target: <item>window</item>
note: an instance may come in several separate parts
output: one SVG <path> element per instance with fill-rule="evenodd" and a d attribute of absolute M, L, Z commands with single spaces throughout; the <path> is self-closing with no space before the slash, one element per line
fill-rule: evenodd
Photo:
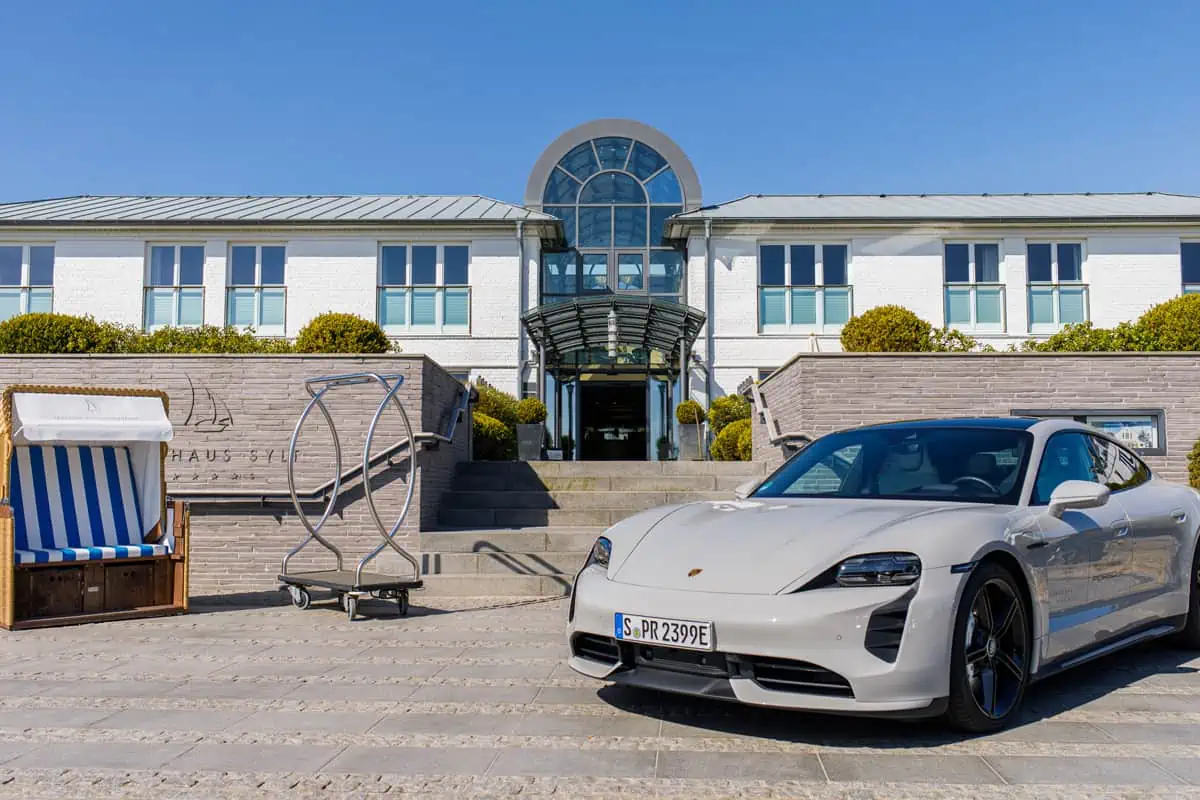
<path fill-rule="evenodd" d="M 396 333 L 415 330 L 467 332 L 470 321 L 469 249 L 466 245 L 410 244 L 383 244 L 379 249 L 378 322 L 388 333 Z"/>
<path fill-rule="evenodd" d="M 1102 409 L 1032 410 L 1017 409 L 1011 412 L 1013 416 L 1069 419 L 1089 425 L 1118 440 L 1131 450 L 1142 455 L 1165 455 L 1165 413 L 1163 409 L 1106 410 Z"/>
<path fill-rule="evenodd" d="M 166 326 L 197 326 L 203 323 L 203 287 L 204 245 L 150 245 L 148 252 L 144 323 L 146 329 L 151 330 Z"/>
<path fill-rule="evenodd" d="M 1038 470 L 1031 501 L 1032 505 L 1047 505 L 1054 490 L 1062 483 L 1069 480 L 1095 481 L 1097 476 L 1093 438 L 1082 432 L 1064 432 L 1052 436 L 1046 443 Z"/>
<path fill-rule="evenodd" d="M 54 262 L 55 252 L 53 245 L 0 245 L 0 321 L 25 313 L 47 313 L 52 311 Z"/>
<path fill-rule="evenodd" d="M 809 329 L 842 326 L 851 316 L 852 298 L 848 278 L 848 247 L 844 244 L 763 244 L 759 250 L 759 326 L 761 331 L 778 331 L 796 327 Z"/>
<path fill-rule="evenodd" d="M 1200 242 L 1182 242 L 1181 247 L 1181 271 L 1184 294 L 1200 293 Z"/>
<path fill-rule="evenodd" d="M 1004 302 L 1004 290 L 1000 274 L 1000 249 L 997 243 L 946 243 L 944 249 L 945 317 L 947 326 L 987 329 L 1001 331 L 1005 329 Z"/>
<path fill-rule="evenodd" d="M 1088 304 L 1088 286 L 1082 282 L 1083 250 L 1081 243 L 1041 242 L 1027 244 L 1027 259 L 1029 290 L 1029 316 L 1031 332 L 1054 331 L 1064 325 L 1086 321 L 1089 317 Z"/>
<path fill-rule="evenodd" d="M 233 245 L 231 249 L 227 309 L 228 324 L 237 327 L 250 327 L 258 334 L 280 336 L 285 334 L 285 276 L 286 248 L 282 245 Z"/>
<path fill-rule="evenodd" d="M 1142 485 L 1150 479 L 1150 471 L 1143 462 L 1126 449 L 1112 442 L 1091 436 L 1094 450 L 1096 454 L 1096 481 L 1106 486 L 1113 492 L 1122 491 Z"/>

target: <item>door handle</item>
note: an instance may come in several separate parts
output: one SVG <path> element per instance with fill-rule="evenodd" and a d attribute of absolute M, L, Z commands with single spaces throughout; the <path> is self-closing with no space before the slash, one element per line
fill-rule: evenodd
<path fill-rule="evenodd" d="M 1178 524 L 1184 524 L 1187 520 L 1187 514 L 1182 510 L 1176 508 L 1171 514 L 1173 520 Z"/>
<path fill-rule="evenodd" d="M 1114 523 L 1110 528 L 1116 538 L 1124 537 L 1128 535 L 1130 531 L 1129 525 L 1126 523 Z"/>

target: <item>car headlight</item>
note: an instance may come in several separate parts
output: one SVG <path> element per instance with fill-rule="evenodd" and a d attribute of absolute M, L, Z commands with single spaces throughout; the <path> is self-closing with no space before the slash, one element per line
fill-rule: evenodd
<path fill-rule="evenodd" d="M 921 563 L 919 557 L 910 553 L 881 553 L 853 557 L 842 561 L 837 567 L 834 573 L 834 579 L 838 585 L 850 587 L 855 586 L 887 586 L 908 585 L 917 581 L 921 573 Z"/>
<path fill-rule="evenodd" d="M 607 568 L 610 560 L 612 546 L 609 539 L 602 536 L 597 539 L 592 548 L 585 563 L 584 570 L 593 565 L 598 565 Z"/>

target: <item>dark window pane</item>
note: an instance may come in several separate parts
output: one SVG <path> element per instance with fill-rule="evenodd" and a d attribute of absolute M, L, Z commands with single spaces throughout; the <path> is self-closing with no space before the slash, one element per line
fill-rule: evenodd
<path fill-rule="evenodd" d="M 234 246 L 232 250 L 231 265 L 231 285 L 256 285 L 256 248 L 252 246 Z"/>
<path fill-rule="evenodd" d="M 22 274 L 22 246 L 0 246 L 0 285 L 9 286 L 21 286 Z"/>
<path fill-rule="evenodd" d="M 650 210 L 650 242 L 651 246 L 663 244 L 663 239 L 665 227 L 665 222 L 672 216 L 681 213 L 682 208 L 677 206 L 653 206 Z"/>
<path fill-rule="evenodd" d="M 623 169 L 632 143 L 630 139 L 614 137 L 607 137 L 594 140 L 594 144 L 600 160 L 601 169 Z"/>
<path fill-rule="evenodd" d="M 262 246 L 261 251 L 261 284 L 266 285 L 283 285 L 285 281 L 284 269 L 285 265 L 285 248 L 281 246 Z"/>
<path fill-rule="evenodd" d="M 564 233 L 568 246 L 574 246 L 576 237 L 576 211 L 574 206 L 545 206 L 543 210 L 547 213 L 557 217 L 563 221 Z"/>
<path fill-rule="evenodd" d="M 975 281 L 979 283 L 996 283 L 1000 282 L 999 269 L 999 244 L 975 244 Z"/>
<path fill-rule="evenodd" d="M 1051 262 L 1051 245 L 1044 243 L 1028 244 L 1027 255 L 1028 281 L 1033 282 L 1048 282 L 1052 281 Z"/>
<path fill-rule="evenodd" d="M 54 259 L 55 253 L 53 246 L 30 246 L 30 266 L 29 285 L 34 286 L 53 286 Z"/>
<path fill-rule="evenodd" d="M 848 284 L 847 273 L 847 245 L 823 245 L 822 249 L 823 271 L 823 284 L 833 286 Z"/>
<path fill-rule="evenodd" d="M 643 206 L 614 208 L 614 237 L 616 246 L 645 246 L 647 231 L 647 207 Z"/>
<path fill-rule="evenodd" d="M 784 272 L 785 266 L 785 253 L 783 245 L 765 245 L 760 248 L 760 285 L 777 286 L 786 285 Z"/>
<path fill-rule="evenodd" d="M 151 246 L 150 253 L 149 286 L 171 286 L 175 284 L 175 248 L 171 246 Z"/>
<path fill-rule="evenodd" d="M 649 291 L 654 294 L 678 294 L 681 290 L 683 267 L 683 254 L 676 250 L 657 250 L 650 253 L 650 276 Z"/>
<path fill-rule="evenodd" d="M 1182 282 L 1188 284 L 1200 283 L 1200 242 L 1189 242 L 1181 244 L 1181 256 Z"/>
<path fill-rule="evenodd" d="M 790 248 L 791 266 L 790 286 L 816 286 L 816 249 L 814 245 L 792 245 Z"/>
<path fill-rule="evenodd" d="M 576 202 L 580 183 L 561 170 L 556 168 L 552 172 L 545 187 L 543 199 L 543 204 L 572 203 Z"/>
<path fill-rule="evenodd" d="M 445 246 L 444 251 L 444 284 L 449 286 L 460 285 L 465 285 L 469 283 L 468 267 L 469 257 L 467 246 Z"/>
<path fill-rule="evenodd" d="M 618 264 L 617 289 L 624 291 L 641 291 L 644 287 L 644 256 L 640 254 L 618 254 Z"/>
<path fill-rule="evenodd" d="M 179 279 L 180 285 L 195 286 L 203 285 L 204 251 L 204 246 L 181 246 L 179 252 Z"/>
<path fill-rule="evenodd" d="M 398 286 L 407 285 L 407 248 L 403 246 L 382 246 L 381 251 L 381 284 L 385 286 Z"/>
<path fill-rule="evenodd" d="M 1058 265 L 1058 278 L 1059 282 L 1080 281 L 1082 276 L 1081 269 L 1082 256 L 1081 251 L 1081 244 L 1061 244 L 1057 245 Z"/>
<path fill-rule="evenodd" d="M 412 285 L 433 285 L 437 283 L 436 268 L 436 246 L 412 246 Z"/>
<path fill-rule="evenodd" d="M 578 246 L 583 247 L 605 247 L 611 245 L 612 208 L 589 208 L 585 207 L 579 209 L 578 232 Z"/>
<path fill-rule="evenodd" d="M 608 258 L 607 254 L 584 253 L 582 257 L 583 261 L 581 288 L 583 292 L 596 291 L 602 291 L 608 288 Z"/>
<path fill-rule="evenodd" d="M 571 295 L 577 294 L 578 254 L 572 250 L 567 252 L 544 253 L 542 257 L 543 265 L 543 280 L 542 291 L 544 295 L 564 294 Z"/>
<path fill-rule="evenodd" d="M 658 174 L 645 185 L 651 203 L 672 203 L 679 204 L 683 202 L 682 190 L 673 170 L 667 169 Z"/>
<path fill-rule="evenodd" d="M 598 175 L 586 184 L 580 193 L 579 200 L 580 204 L 593 203 L 646 203 L 645 193 L 639 184 L 631 177 L 624 173 L 609 172 Z"/>
<path fill-rule="evenodd" d="M 560 160 L 559 165 L 569 173 L 582 181 L 596 173 L 599 169 L 592 146 L 590 142 L 584 142 L 571 150 Z"/>
<path fill-rule="evenodd" d="M 1046 444 L 1036 478 L 1032 503 L 1036 505 L 1043 505 L 1047 503 L 1055 488 L 1066 480 L 1096 481 L 1097 477 L 1093 452 L 1090 446 L 1090 437 L 1082 433 L 1071 432 L 1054 435 Z"/>
<path fill-rule="evenodd" d="M 945 283 L 965 283 L 970 281 L 969 268 L 969 246 L 965 244 L 945 244 L 944 257 L 944 269 Z"/>
<path fill-rule="evenodd" d="M 667 164 L 666 160 L 653 149 L 639 141 L 635 146 L 627 169 L 641 180 L 645 180 Z"/>

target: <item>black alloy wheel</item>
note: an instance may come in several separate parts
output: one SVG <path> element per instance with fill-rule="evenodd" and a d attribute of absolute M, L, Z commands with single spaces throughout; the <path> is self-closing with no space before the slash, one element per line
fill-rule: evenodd
<path fill-rule="evenodd" d="M 1189 593 L 1189 603 L 1187 616 L 1183 629 L 1175 636 L 1175 642 L 1178 646 L 1192 650 L 1200 650 L 1200 541 L 1195 546 L 1191 567 L 1188 573 Z"/>

